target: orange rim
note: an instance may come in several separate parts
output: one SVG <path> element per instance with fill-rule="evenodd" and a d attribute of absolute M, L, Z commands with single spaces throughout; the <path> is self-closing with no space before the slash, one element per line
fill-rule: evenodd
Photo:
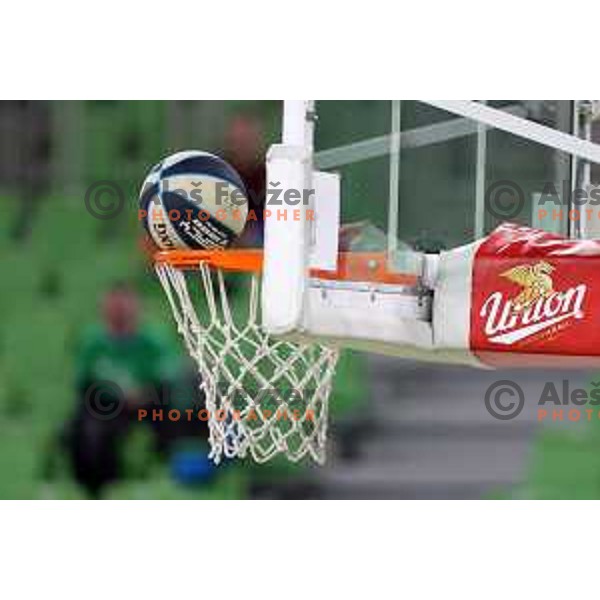
<path fill-rule="evenodd" d="M 311 277 L 326 280 L 342 281 L 373 282 L 385 284 L 404 285 L 411 286 L 416 285 L 418 277 L 414 274 L 391 271 L 387 268 L 388 258 L 385 252 L 339 252 L 338 257 L 338 263 L 336 271 L 327 271 L 314 269 L 310 272 Z"/>
<path fill-rule="evenodd" d="M 405 285 L 416 285 L 418 278 L 413 274 L 389 271 L 387 267 L 387 255 L 383 252 L 371 253 L 341 252 L 338 256 L 338 268 L 334 271 L 329 271 L 314 269 L 310 270 L 310 276 L 319 279 L 335 281 L 373 282 L 386 284 Z M 229 250 L 179 250 L 159 251 L 154 256 L 155 262 L 159 264 L 167 264 L 176 268 L 189 269 L 197 268 L 200 263 L 206 263 L 212 267 L 228 271 L 247 272 L 261 272 L 263 265 L 263 251 L 258 249 L 231 249 Z"/>
<path fill-rule="evenodd" d="M 167 264 L 177 268 L 190 269 L 197 268 L 200 263 L 206 263 L 215 268 L 220 268 L 227 271 L 258 272 L 262 270 L 263 258 L 263 254 L 262 250 L 250 249 L 235 249 L 233 250 L 174 250 L 157 252 L 154 256 L 155 262 L 159 264 Z"/>

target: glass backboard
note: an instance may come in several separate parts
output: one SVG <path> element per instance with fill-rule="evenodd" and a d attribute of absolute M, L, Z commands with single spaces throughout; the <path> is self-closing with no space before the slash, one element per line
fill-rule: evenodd
<path fill-rule="evenodd" d="M 567 216 L 540 212 L 540 198 L 553 187 L 560 193 L 573 187 L 574 164 L 570 154 L 419 101 L 317 101 L 315 105 L 314 164 L 316 169 L 339 173 L 341 177 L 341 215 L 343 223 L 367 221 L 388 235 L 388 244 L 394 244 L 393 238 L 425 252 L 436 252 L 466 243 L 484 235 L 506 219 L 564 234 L 572 232 L 574 228 Z M 574 128 L 574 101 L 510 101 L 485 101 L 486 105 L 560 131 L 571 133 Z M 546 198 L 545 206 L 555 208 Z"/>

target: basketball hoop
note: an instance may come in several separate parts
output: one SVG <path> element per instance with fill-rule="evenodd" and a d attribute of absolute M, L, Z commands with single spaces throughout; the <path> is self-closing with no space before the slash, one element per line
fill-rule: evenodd
<path fill-rule="evenodd" d="M 261 250 L 173 251 L 158 252 L 155 256 L 155 269 L 166 294 L 179 330 L 189 353 L 195 361 L 200 375 L 200 386 L 206 402 L 205 410 L 198 413 L 199 418 L 207 418 L 209 426 L 210 457 L 218 464 L 223 458 L 246 457 L 249 453 L 256 462 L 263 463 L 280 454 L 295 462 L 308 455 L 321 465 L 324 461 L 328 419 L 328 403 L 338 355 L 337 349 L 311 341 L 291 341 L 270 336 L 261 325 L 261 288 L 263 255 Z M 227 273 L 241 273 L 246 285 L 235 288 L 230 287 Z"/>

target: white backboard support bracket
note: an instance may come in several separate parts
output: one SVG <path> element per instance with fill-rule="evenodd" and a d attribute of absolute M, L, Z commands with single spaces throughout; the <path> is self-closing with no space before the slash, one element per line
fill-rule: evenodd
<path fill-rule="evenodd" d="M 271 146 L 267 158 L 267 188 L 281 190 L 276 201 L 275 194 L 267 194 L 265 222 L 262 307 L 264 327 L 271 333 L 284 334 L 299 328 L 301 323 L 308 279 L 310 241 L 313 235 L 311 213 L 314 214 L 314 194 L 306 195 L 313 187 L 312 174 L 313 166 L 312 159 L 314 120 L 314 101 L 284 101 L 283 143 Z M 303 198 L 298 205 L 285 202 L 287 190 L 298 190 Z M 300 218 L 296 219 L 296 211 L 300 211 Z"/>
<path fill-rule="evenodd" d="M 341 178 L 339 174 L 316 171 L 313 174 L 313 184 L 315 191 L 313 238 L 310 240 L 311 244 L 310 268 L 329 271 L 335 271 L 337 267 L 340 223 L 341 185 Z"/>
<path fill-rule="evenodd" d="M 457 115 L 472 119 L 481 124 L 508 132 L 520 137 L 576 156 L 600 164 L 600 146 L 588 140 L 580 138 L 511 114 L 507 112 L 487 106 L 478 102 L 465 100 L 423 100 L 424 103 Z"/>

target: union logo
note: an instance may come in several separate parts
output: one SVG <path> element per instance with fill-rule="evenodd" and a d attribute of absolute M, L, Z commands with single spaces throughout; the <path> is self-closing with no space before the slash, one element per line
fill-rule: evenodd
<path fill-rule="evenodd" d="M 555 268 L 549 262 L 542 260 L 536 263 L 515 266 L 499 275 L 520 286 L 521 290 L 515 297 L 506 297 L 501 291 L 494 292 L 487 297 L 483 303 L 479 316 L 485 319 L 484 331 L 489 341 L 501 345 L 510 345 L 530 337 L 571 318 L 581 319 L 584 315 L 582 308 L 587 290 L 587 286 L 582 284 L 563 290 L 556 290 L 551 275 Z"/>

